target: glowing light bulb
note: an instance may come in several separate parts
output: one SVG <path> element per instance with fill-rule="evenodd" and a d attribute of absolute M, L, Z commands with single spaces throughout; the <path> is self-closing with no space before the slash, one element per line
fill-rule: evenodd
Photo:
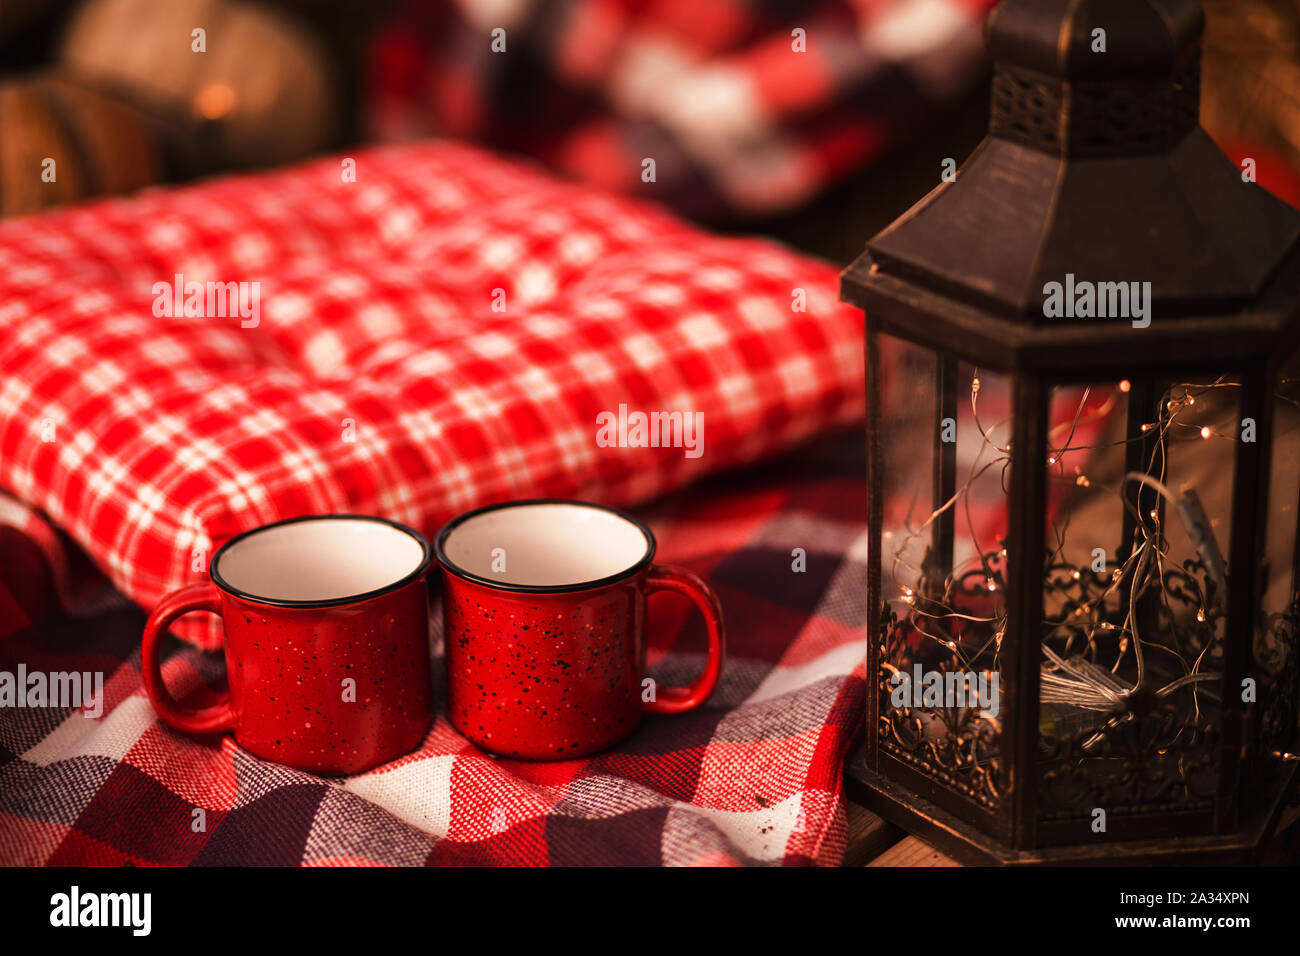
<path fill-rule="evenodd" d="M 1202 439 L 1209 439 L 1212 433 L 1208 426 L 1203 426 L 1200 430 L 1200 435 Z"/>

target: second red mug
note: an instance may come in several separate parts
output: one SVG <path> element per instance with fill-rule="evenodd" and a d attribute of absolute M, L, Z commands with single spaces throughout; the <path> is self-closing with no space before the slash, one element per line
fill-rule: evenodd
<path fill-rule="evenodd" d="M 589 503 L 544 499 L 503 503 L 469 512 L 446 525 L 435 540 L 435 551 L 443 570 L 448 717 L 461 733 L 484 749 L 505 756 L 534 760 L 562 760 L 585 756 L 612 747 L 636 728 L 643 712 L 675 714 L 700 706 L 714 690 L 724 663 L 725 641 L 721 609 L 711 588 L 689 570 L 653 563 L 657 543 L 648 528 L 624 513 Z M 646 596 L 663 589 L 678 592 L 693 601 L 705 617 L 709 647 L 702 674 L 686 687 L 660 687 L 645 676 Z"/>

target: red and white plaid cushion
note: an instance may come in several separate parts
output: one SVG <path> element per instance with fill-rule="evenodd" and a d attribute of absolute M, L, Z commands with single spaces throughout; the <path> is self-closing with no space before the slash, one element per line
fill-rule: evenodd
<path fill-rule="evenodd" d="M 40 509 L 81 544 L 125 594 L 148 607 L 167 591 L 203 578 L 213 547 L 247 528 L 297 514 L 347 511 L 386 515 L 431 533 L 452 514 L 489 501 L 533 495 L 572 496 L 618 504 L 648 498 L 712 470 L 751 461 L 863 414 L 860 314 L 838 303 L 835 270 L 765 242 L 709 236 L 650 206 L 558 182 L 529 167 L 448 141 L 373 150 L 356 155 L 356 182 L 345 182 L 339 156 L 280 172 L 224 179 L 0 224 L 0 487 Z M 703 455 L 689 458 L 682 448 L 605 448 L 596 444 L 597 415 L 630 409 L 703 414 Z M 157 316 L 154 286 L 188 282 L 260 282 L 260 321 L 245 329 L 239 317 Z M 186 634 L 207 647 L 219 642 L 208 621 L 194 621 Z"/>

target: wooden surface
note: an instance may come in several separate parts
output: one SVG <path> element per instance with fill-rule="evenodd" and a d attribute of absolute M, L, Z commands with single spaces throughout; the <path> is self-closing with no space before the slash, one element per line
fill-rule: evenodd
<path fill-rule="evenodd" d="M 848 842 L 843 865 L 848 866 L 956 866 L 961 865 L 932 848 L 916 837 L 907 835 L 905 831 L 885 821 L 876 814 L 850 801 L 848 805 Z"/>
<path fill-rule="evenodd" d="M 907 838 L 905 831 L 885 821 L 876 814 L 850 801 L 848 805 L 848 842 L 843 866 L 864 866 L 888 851 L 895 845 Z"/>
<path fill-rule="evenodd" d="M 848 844 L 843 865 L 848 866 L 956 866 L 960 865 L 932 848 L 916 837 L 907 835 L 903 830 L 885 821 L 876 814 L 850 801 L 848 805 Z"/>
<path fill-rule="evenodd" d="M 848 841 L 843 866 L 887 867 L 894 866 L 919 867 L 953 867 L 962 865 L 939 852 L 918 838 L 885 821 L 876 814 L 850 801 L 848 805 Z M 1259 862 L 1264 865 L 1275 866 L 1295 865 L 1300 859 L 1300 805 L 1289 807 L 1284 811 L 1271 840 L 1260 856 Z"/>
<path fill-rule="evenodd" d="M 962 865 L 942 854 L 917 838 L 908 836 L 865 865 L 875 867 L 901 866 L 916 867 L 954 867 Z"/>

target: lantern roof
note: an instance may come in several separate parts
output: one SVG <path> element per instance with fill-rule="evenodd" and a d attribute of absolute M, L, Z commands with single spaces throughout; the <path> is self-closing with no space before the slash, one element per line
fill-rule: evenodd
<path fill-rule="evenodd" d="M 1204 27 L 1204 16 L 1196 0 L 1054 0 L 1021 2 L 1004 2 L 990 17 L 986 29 L 989 54 L 998 64 L 1032 70 L 1044 76 L 1078 81 L 1146 78 L 1158 83 L 1176 71 L 1188 50 L 1199 43 Z M 1105 31 L 1105 53 L 1098 50 L 1097 28 Z"/>
<path fill-rule="evenodd" d="M 1300 213 L 1268 193 L 1220 151 L 1199 124 L 1200 46 L 1205 21 L 1196 0 L 1005 0 L 989 18 L 985 39 L 995 67 L 988 135 L 959 170 L 868 243 L 867 250 L 842 276 L 842 297 L 879 317 L 885 331 L 996 366 L 1074 369 L 1081 375 L 1116 363 L 1118 353 L 1135 365 L 1227 361 L 1268 353 L 1300 322 Z"/>

